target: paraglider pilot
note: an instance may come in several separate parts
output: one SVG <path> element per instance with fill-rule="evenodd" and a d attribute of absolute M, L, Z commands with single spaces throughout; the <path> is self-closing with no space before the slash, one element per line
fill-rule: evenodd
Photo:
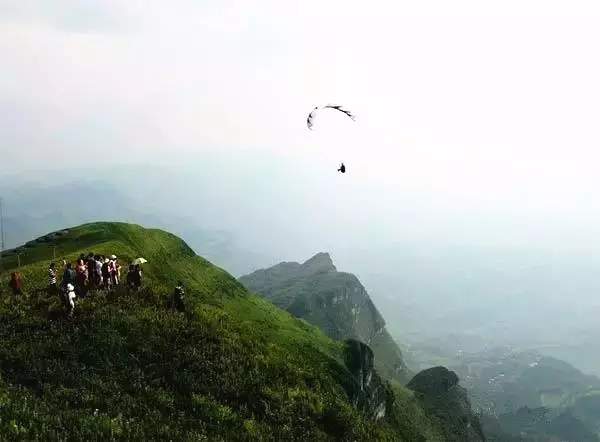
<path fill-rule="evenodd" d="M 344 163 L 341 163 L 341 165 L 339 169 L 338 168 L 338 172 L 345 173 L 346 168 L 345 167 Z"/>

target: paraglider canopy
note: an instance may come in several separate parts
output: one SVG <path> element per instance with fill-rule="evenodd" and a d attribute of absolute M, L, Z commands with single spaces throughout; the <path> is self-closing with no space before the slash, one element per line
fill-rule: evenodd
<path fill-rule="evenodd" d="M 329 105 L 321 106 L 322 107 L 317 106 L 312 110 L 307 118 L 307 125 L 310 130 L 312 130 L 317 111 L 320 109 L 332 109 L 336 110 L 345 114 L 349 117 L 354 121 L 356 117 L 348 110 L 343 109 L 341 105 L 327 104 Z"/>

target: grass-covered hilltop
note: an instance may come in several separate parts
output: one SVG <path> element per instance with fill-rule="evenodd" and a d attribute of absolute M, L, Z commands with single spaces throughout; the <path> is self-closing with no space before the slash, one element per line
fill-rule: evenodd
<path fill-rule="evenodd" d="M 0 440 L 17 441 L 171 440 L 176 441 L 286 440 L 408 441 L 481 440 L 469 408 L 455 419 L 439 419 L 446 405 L 450 416 L 458 408 L 443 399 L 452 386 L 445 385 L 428 399 L 426 385 L 438 382 L 423 376 L 413 382 L 415 391 L 383 378 L 374 370 L 373 353 L 367 345 L 357 340 L 333 341 L 320 330 L 250 293 L 243 285 L 227 273 L 194 253 L 182 240 L 166 232 L 123 223 L 92 223 L 49 234 L 2 254 L 0 306 Z M 73 315 L 69 317 L 58 296 L 47 293 L 49 264 L 55 261 L 59 280 L 63 270 L 62 257 L 71 262 L 88 252 L 117 256 L 123 267 L 122 280 L 128 263 L 137 257 L 144 257 L 142 289 L 131 293 L 123 283 L 110 291 L 94 290 L 77 299 Z M 179 280 L 184 281 L 186 312 L 170 308 L 166 301 Z M 21 272 L 23 293 L 14 296 L 7 284 L 12 271 Z M 433 399 L 439 405 L 434 416 L 424 404 Z"/>

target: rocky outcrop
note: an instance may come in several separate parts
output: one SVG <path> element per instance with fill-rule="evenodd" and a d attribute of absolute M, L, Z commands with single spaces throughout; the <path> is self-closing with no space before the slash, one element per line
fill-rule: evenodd
<path fill-rule="evenodd" d="M 366 414 L 370 419 L 377 421 L 385 417 L 394 404 L 395 396 L 388 381 L 384 380 L 376 371 L 374 364 L 374 353 L 365 343 L 351 339 L 345 341 L 344 355 L 347 372 L 338 372 L 338 380 L 345 390 L 351 403 Z"/>
<path fill-rule="evenodd" d="M 332 272 L 338 271 L 333 262 L 329 253 L 324 252 L 320 252 L 315 255 L 301 265 L 300 269 L 301 273 L 310 274 Z"/>
<path fill-rule="evenodd" d="M 473 413 L 466 389 L 459 385 L 459 379 L 455 372 L 451 371 L 444 367 L 438 366 L 419 372 L 406 386 L 414 391 L 431 420 L 437 423 L 439 428 L 443 429 L 446 440 L 460 442 L 478 442 L 486 440 L 478 418 Z"/>
<path fill-rule="evenodd" d="M 400 350 L 385 328 L 385 321 L 371 299 L 365 288 L 355 275 L 337 270 L 329 254 L 321 252 L 303 263 L 284 262 L 267 269 L 262 269 L 239 278 L 240 282 L 276 305 L 320 328 L 330 337 L 337 340 L 354 339 L 365 343 L 371 347 L 375 356 L 375 365 L 380 375 L 406 383 L 410 377 Z"/>

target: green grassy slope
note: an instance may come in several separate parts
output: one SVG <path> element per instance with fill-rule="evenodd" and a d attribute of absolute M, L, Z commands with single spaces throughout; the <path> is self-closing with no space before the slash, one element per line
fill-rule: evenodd
<path fill-rule="evenodd" d="M 235 278 L 196 255 L 183 241 L 165 232 L 122 223 L 93 223 L 69 229 L 49 242 L 33 241 L 20 250 L 24 293 L 15 299 L 6 289 L 7 274 L 18 266 L 14 251 L 4 252 L 0 313 L 0 440 L 378 440 L 438 440 L 435 430 L 414 402 L 412 409 L 400 409 L 404 396 L 398 395 L 398 403 L 379 423 L 372 422 L 352 406 L 337 379 L 350 375 L 343 361 L 343 346 L 315 328 L 249 293 Z M 55 250 L 58 262 L 64 256 L 73 261 L 80 253 L 116 254 L 123 264 L 142 255 L 150 262 L 143 265 L 144 288 L 134 295 L 121 288 L 111 293 L 93 292 L 78 301 L 73 318 L 66 318 L 58 301 L 45 293 L 46 271 Z M 165 308 L 165 299 L 179 278 L 186 282 L 186 314 Z"/>

